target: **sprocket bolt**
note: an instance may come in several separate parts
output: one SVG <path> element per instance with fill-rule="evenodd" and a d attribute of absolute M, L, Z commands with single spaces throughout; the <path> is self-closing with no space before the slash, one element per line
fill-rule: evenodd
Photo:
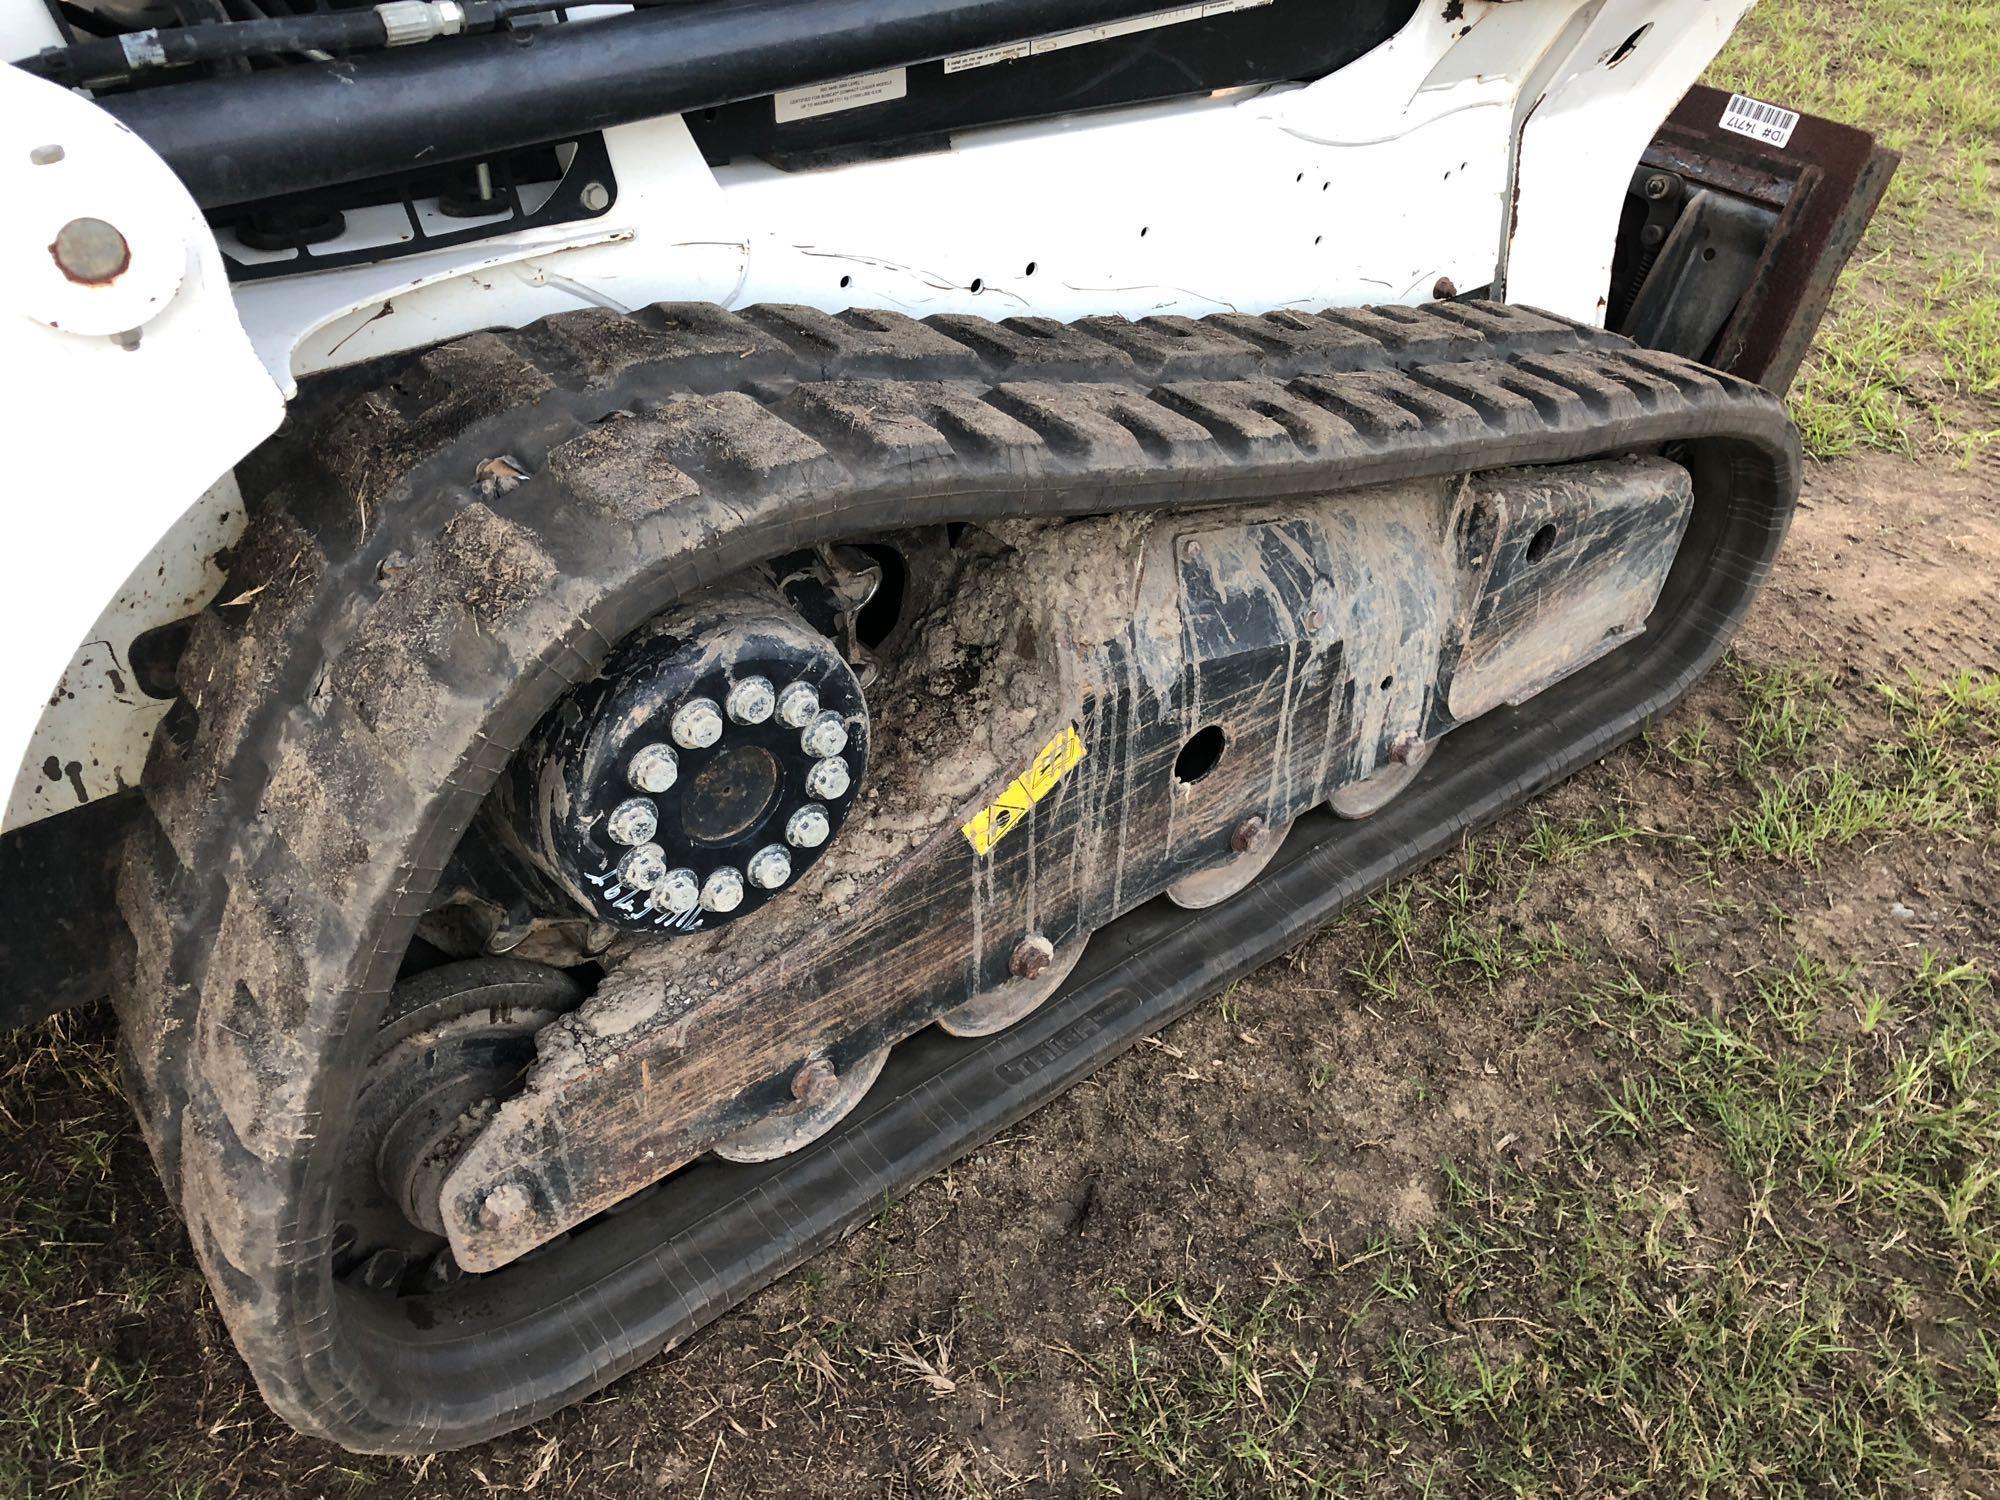
<path fill-rule="evenodd" d="M 1259 853 L 1268 845 L 1270 838 L 1270 828 L 1262 817 L 1253 815 L 1240 823 L 1232 833 L 1231 842 L 1232 849 L 1239 854 Z"/>

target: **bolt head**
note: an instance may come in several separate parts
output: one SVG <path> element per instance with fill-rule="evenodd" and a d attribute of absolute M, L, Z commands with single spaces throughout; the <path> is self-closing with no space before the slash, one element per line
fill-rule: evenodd
<path fill-rule="evenodd" d="M 657 794 L 670 790 L 678 779 L 678 757 L 672 746 L 661 741 L 643 747 L 634 754 L 628 766 L 628 779 L 631 785 L 643 792 Z"/>
<path fill-rule="evenodd" d="M 800 681 L 789 684 L 778 696 L 777 711 L 779 719 L 789 727 L 800 730 L 812 722 L 820 710 L 820 700 L 816 689 L 809 683 Z"/>
<path fill-rule="evenodd" d="M 1391 761 L 1399 765 L 1408 764 L 1417 751 L 1421 742 L 1413 735 L 1406 734 L 1398 737 L 1392 744 L 1389 753 Z"/>
<path fill-rule="evenodd" d="M 848 741 L 848 732 L 842 716 L 833 710 L 823 710 L 801 731 L 801 745 L 806 754 L 819 758 L 838 756 L 846 749 Z"/>
<path fill-rule="evenodd" d="M 617 867 L 618 876 L 625 885 L 641 891 L 652 891 L 666 875 L 668 867 L 664 850 L 657 843 L 646 843 L 632 849 L 621 859 Z"/>
<path fill-rule="evenodd" d="M 1434 300 L 1449 300 L 1457 296 L 1457 289 L 1454 282 L 1448 276 L 1439 276 L 1434 284 L 1432 292 Z"/>
<path fill-rule="evenodd" d="M 603 212 L 610 205 L 611 197 L 608 189 L 602 182 L 592 181 L 583 185 L 580 194 L 580 202 L 588 212 L 597 213 Z"/>
<path fill-rule="evenodd" d="M 1032 981 L 1045 972 L 1054 959 L 1054 945 L 1042 934 L 1029 934 L 1016 945 L 1010 957 L 1010 971 L 1015 977 Z"/>
<path fill-rule="evenodd" d="M 789 851 L 782 845 L 772 844 L 758 850 L 747 863 L 748 878 L 753 885 L 765 890 L 777 890 L 791 878 L 792 868 Z"/>
<path fill-rule="evenodd" d="M 793 1097 L 802 1104 L 809 1106 L 818 1104 L 830 1095 L 838 1082 L 837 1072 L 829 1061 L 823 1058 L 815 1058 L 800 1067 L 793 1076 L 790 1087 Z"/>
<path fill-rule="evenodd" d="M 734 911 L 741 905 L 745 895 L 745 887 L 742 875 L 733 868 L 723 867 L 712 872 L 703 883 L 700 894 L 700 904 L 704 909 L 717 914 L 726 914 Z"/>
<path fill-rule="evenodd" d="M 762 676 L 749 676 L 731 685 L 726 702 L 728 716 L 733 722 L 746 725 L 761 723 L 770 718 L 776 703 L 775 689 L 769 679 Z"/>
<path fill-rule="evenodd" d="M 29 158 L 32 165 L 41 166 L 56 164 L 65 159 L 66 151 L 60 144 L 43 144 L 30 149 Z"/>
<path fill-rule="evenodd" d="M 834 800 L 844 795 L 851 786 L 851 774 L 844 760 L 832 757 L 817 761 L 808 774 L 805 790 L 813 797 L 822 801 Z"/>
<path fill-rule="evenodd" d="M 503 1230 L 522 1221 L 533 1208 L 532 1198 L 526 1188 L 518 1183 L 505 1183 L 487 1193 L 478 1212 L 481 1225 L 490 1229 Z"/>
<path fill-rule="evenodd" d="M 49 249 L 66 278 L 83 284 L 100 285 L 112 281 L 126 270 L 131 261 L 130 248 L 122 234 L 107 221 L 87 216 L 71 220 L 59 230 Z"/>
<path fill-rule="evenodd" d="M 1261 816 L 1252 816 L 1242 821 L 1232 833 L 1231 846 L 1239 854 L 1260 852 L 1268 845 L 1270 834 L 1269 826 Z"/>
<path fill-rule="evenodd" d="M 798 849 L 814 849 L 824 844 L 830 835 L 830 819 L 825 808 L 815 803 L 808 803 L 795 810 L 788 819 L 785 831 L 786 841 Z"/>
<path fill-rule="evenodd" d="M 606 832 L 615 843 L 630 847 L 650 843 L 658 830 L 658 809 L 650 799 L 636 796 L 619 803 L 609 816 L 606 823 Z"/>
<path fill-rule="evenodd" d="M 693 750 L 713 746 L 721 739 L 725 727 L 722 711 L 712 699 L 695 698 L 680 706 L 673 714 L 670 727 L 673 740 L 683 749 Z"/>
<path fill-rule="evenodd" d="M 696 909 L 701 903 L 701 881 L 694 870 L 683 867 L 668 870 L 652 889 L 647 903 L 655 910 L 676 916 L 684 915 Z"/>
<path fill-rule="evenodd" d="M 1665 199 L 1673 192 L 1673 179 L 1665 174 L 1655 174 L 1647 179 L 1644 188 L 1646 197 L 1655 201 Z"/>

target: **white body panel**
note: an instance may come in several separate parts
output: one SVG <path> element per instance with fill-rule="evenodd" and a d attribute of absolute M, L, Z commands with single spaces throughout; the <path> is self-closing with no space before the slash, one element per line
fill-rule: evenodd
<path fill-rule="evenodd" d="M 517 326 L 585 305 L 631 310 L 662 300 L 896 307 L 913 314 L 1185 314 L 1427 300 L 1446 283 L 1601 321 L 1620 203 L 1642 146 L 1722 43 L 1751 0 L 1426 0 L 1398 37 L 1327 80 L 960 134 L 948 150 L 794 174 L 752 162 L 711 169 L 673 116 L 606 133 L 619 193 L 607 215 L 396 260 L 227 287 L 215 239 L 163 163 L 85 100 L 0 67 L 0 191 L 34 208 L 32 232 L 4 231 L 9 312 L 0 316 L 0 358 L 27 398 L 11 412 L 30 477 L 0 556 L 0 622 L 11 648 L 0 671 L 0 764 L 21 765 L 5 821 L 12 828 L 134 783 L 163 703 L 111 689 L 133 636 L 192 610 L 220 583 L 212 560 L 238 507 L 217 479 L 273 429 L 299 376 L 495 326 Z M 49 283 L 47 246 L 56 226 L 86 211 L 120 226 L 158 304 L 97 306 L 112 299 Z M 29 168 L 29 151 L 48 142 L 65 147 L 62 164 Z"/>

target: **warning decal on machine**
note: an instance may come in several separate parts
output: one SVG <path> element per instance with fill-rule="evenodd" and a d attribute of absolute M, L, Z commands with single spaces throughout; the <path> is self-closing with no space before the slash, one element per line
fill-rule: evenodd
<path fill-rule="evenodd" d="M 907 69 L 896 68 L 778 93 L 773 96 L 776 122 L 781 124 L 904 98 L 907 94 Z"/>
<path fill-rule="evenodd" d="M 1188 4 L 1144 16 L 1076 29 L 1050 36 L 992 47 L 945 58 L 944 71 L 948 74 L 1050 53 L 1071 47 L 1201 19 L 1253 9 L 1272 4 L 1275 0 L 1207 0 L 1203 3 Z"/>
<path fill-rule="evenodd" d="M 1009 832 L 1027 817 L 1033 806 L 1053 791 L 1067 773 L 1085 757 L 1086 749 L 1077 728 L 1073 725 L 1067 727 L 1038 753 L 1029 767 L 1003 790 L 999 797 L 962 826 L 962 833 L 977 854 L 984 856 Z"/>
<path fill-rule="evenodd" d="M 1734 93 L 1727 104 L 1720 122 L 1721 128 L 1782 148 L 1788 144 L 1801 118 L 1799 113 Z"/>

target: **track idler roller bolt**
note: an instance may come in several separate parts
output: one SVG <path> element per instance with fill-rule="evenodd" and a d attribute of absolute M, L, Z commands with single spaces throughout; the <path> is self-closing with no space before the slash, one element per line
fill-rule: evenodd
<path fill-rule="evenodd" d="M 1272 844 L 1271 831 L 1265 819 L 1260 816 L 1252 816 L 1240 823 L 1232 833 L 1231 847 L 1239 855 L 1261 853 Z"/>
<path fill-rule="evenodd" d="M 788 1083 L 792 1103 L 725 1138 L 713 1148 L 715 1154 L 729 1161 L 748 1163 L 768 1161 L 798 1150 L 829 1132 L 862 1101 L 888 1059 L 889 1049 L 884 1047 L 858 1058 L 841 1071 L 829 1058 L 816 1057 L 799 1066 Z"/>
<path fill-rule="evenodd" d="M 1391 745 L 1387 762 L 1364 778 L 1339 789 L 1328 800 L 1329 809 L 1343 819 L 1358 820 L 1371 816 L 1386 806 L 1412 784 L 1431 756 L 1435 742 L 1426 742 L 1413 735 L 1403 735 Z"/>
<path fill-rule="evenodd" d="M 1060 988 L 1082 956 L 1088 941 L 1088 933 L 1080 933 L 1059 946 L 1040 933 L 1029 933 L 1014 946 L 1009 961 L 1010 978 L 939 1016 L 938 1026 L 951 1035 L 970 1038 L 991 1035 L 1019 1022 L 1047 1002 Z"/>
<path fill-rule="evenodd" d="M 1234 896 L 1256 880 L 1281 848 L 1291 827 L 1290 821 L 1273 827 L 1262 815 L 1249 815 L 1238 822 L 1232 830 L 1229 843 L 1231 856 L 1218 864 L 1182 877 L 1167 888 L 1166 894 L 1176 905 L 1189 909 L 1200 909 L 1216 905 Z"/>
<path fill-rule="evenodd" d="M 838 1086 L 838 1074 L 830 1062 L 822 1058 L 816 1058 L 803 1065 L 793 1076 L 790 1086 L 792 1097 L 802 1105 L 810 1108 L 824 1103 Z"/>
<path fill-rule="evenodd" d="M 1032 934 L 1022 939 L 1014 949 L 1010 961 L 1010 971 L 1017 978 L 1031 980 L 1039 978 L 1054 960 L 1055 950 L 1047 938 L 1039 934 Z"/>

